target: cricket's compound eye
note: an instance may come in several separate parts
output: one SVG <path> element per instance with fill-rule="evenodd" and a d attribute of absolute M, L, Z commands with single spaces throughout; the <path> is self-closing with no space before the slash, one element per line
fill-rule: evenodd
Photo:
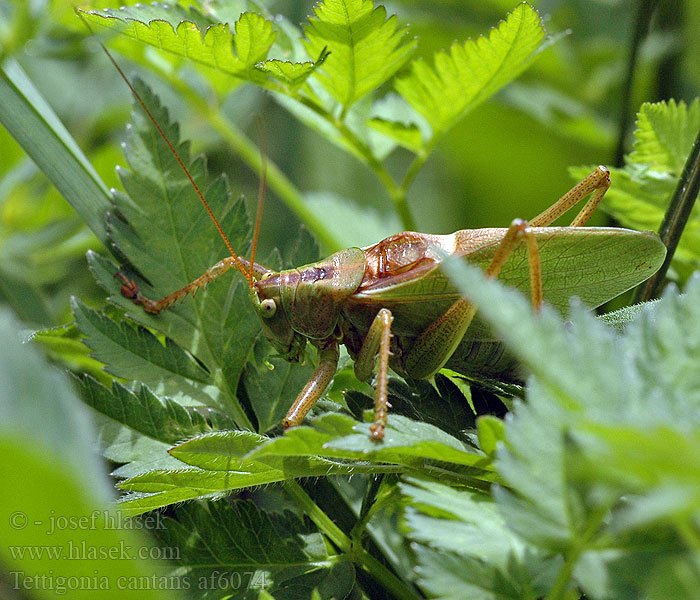
<path fill-rule="evenodd" d="M 263 317 L 267 318 L 271 318 L 276 313 L 277 307 L 274 299 L 264 299 L 261 303 L 261 313 Z"/>

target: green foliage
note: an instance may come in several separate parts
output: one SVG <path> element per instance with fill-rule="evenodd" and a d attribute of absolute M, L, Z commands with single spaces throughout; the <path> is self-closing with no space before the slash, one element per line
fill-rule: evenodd
<path fill-rule="evenodd" d="M 316 15 L 305 28 L 303 45 L 311 60 L 293 64 L 277 59 L 266 60 L 276 38 L 271 23 L 258 13 L 243 13 L 230 31 L 229 25 L 208 22 L 199 12 L 178 7 L 173 11 L 157 3 L 101 12 L 79 12 L 86 21 L 115 29 L 130 37 L 278 93 L 280 102 L 299 118 L 367 164 L 382 182 L 393 201 L 406 229 L 414 229 L 414 222 L 406 203 L 406 194 L 419 167 L 424 163 L 437 141 L 466 112 L 491 96 L 521 73 L 544 46 L 545 33 L 537 13 L 527 3 L 521 3 L 488 37 L 453 45 L 451 56 L 440 52 L 435 57 L 436 73 L 419 60 L 411 63 L 411 75 L 395 80 L 396 88 L 412 108 L 390 100 L 391 96 L 376 100 L 377 90 L 401 69 L 415 49 L 415 40 L 407 39 L 407 29 L 399 27 L 396 15 L 387 19 L 385 7 L 374 7 L 372 0 L 329 0 L 316 6 Z M 416 160 L 399 183 L 380 161 L 398 144 L 416 153 Z M 316 220 L 307 218 L 294 199 L 295 208 L 305 223 L 333 250 L 342 247 L 334 240 L 328 245 L 329 235 Z M 432 128 L 430 135 L 420 135 L 418 127 L 425 118 Z"/>
<path fill-rule="evenodd" d="M 5 589 L 22 590 L 42 589 L 47 597 L 69 594 L 75 598 L 94 598 L 97 588 L 103 598 L 125 598 L 162 599 L 170 596 L 159 589 L 118 587 L 117 580 L 137 581 L 141 578 L 165 576 L 163 565 L 143 557 L 159 555 L 154 543 L 139 532 L 116 526 L 120 517 L 111 509 L 109 483 L 103 473 L 103 465 L 91 450 L 92 423 L 65 376 L 43 359 L 36 349 L 22 344 L 17 337 L 20 322 L 4 308 L 0 310 L 0 342 L 4 350 L 0 355 L 0 450 L 7 459 L 0 462 L 0 476 L 4 484 L 0 487 L 0 534 L 4 543 L 0 547 L 0 558 L 6 571 Z M 133 549 L 134 555 L 122 551 L 120 560 L 113 559 L 124 548 Z M 80 580 L 92 584 L 78 586 Z M 83 560 L 76 554 L 82 551 Z"/>
<path fill-rule="evenodd" d="M 295 87 L 311 74 L 314 67 L 313 63 L 292 64 L 279 61 L 268 64 L 265 60 L 277 36 L 272 27 L 272 23 L 257 13 L 243 13 L 231 31 L 228 24 L 218 23 L 210 25 L 201 14 L 186 10 L 179 6 L 170 8 L 163 4 L 154 4 L 120 8 L 116 10 L 106 9 L 102 16 L 91 13 L 81 13 L 86 21 L 106 26 L 115 23 L 121 33 L 134 39 L 187 58 L 235 77 L 262 84 L 265 80 L 263 71 Z M 195 21 L 203 22 L 201 28 Z"/>
<path fill-rule="evenodd" d="M 686 160 L 700 127 L 700 99 L 696 99 L 690 104 L 674 101 L 643 104 L 637 116 L 637 125 L 632 152 L 626 156 L 624 169 L 611 169 L 613 184 L 602 205 L 610 214 L 624 226 L 642 230 L 658 230 L 660 224 L 671 197 L 679 182 Z M 700 209 L 696 205 L 692 212 L 672 265 L 676 270 L 676 278 L 684 281 L 700 264 Z M 587 167 L 578 167 L 569 170 L 575 178 L 585 174 Z"/>
<path fill-rule="evenodd" d="M 697 540 L 692 524 L 700 509 L 694 460 L 698 452 L 697 408 L 700 402 L 696 364 L 698 360 L 700 280 L 694 278 L 683 297 L 672 291 L 650 311 L 639 316 L 621 336 L 597 322 L 579 305 L 573 304 L 568 327 L 550 308 L 533 316 L 525 299 L 453 261 L 448 267 L 456 282 L 482 307 L 482 313 L 536 377 L 528 383 L 527 403 L 517 403 L 512 419 L 506 424 L 505 443 L 498 453 L 496 467 L 506 487 L 496 489 L 495 500 L 509 528 L 499 535 L 483 531 L 495 545 L 499 538 L 502 544 L 496 557 L 485 562 L 501 578 L 517 588 L 517 597 L 542 596 L 542 584 L 556 598 L 573 582 L 590 597 L 620 597 L 624 590 L 642 598 L 660 586 L 687 591 L 700 589 L 700 580 L 684 573 L 696 558 Z M 456 554 L 463 570 L 472 563 L 471 552 L 466 545 Z M 544 557 L 551 567 L 533 568 L 532 557 Z M 509 542 L 514 532 L 523 545 L 514 551 Z M 439 581 L 447 569 L 434 570 L 428 579 Z M 671 556 L 675 566 L 672 571 L 665 569 Z M 423 537 L 428 527 L 416 529 Z M 501 597 L 503 590 L 486 597 Z M 435 566 L 429 554 L 426 563 Z"/>
<path fill-rule="evenodd" d="M 279 599 L 310 597 L 315 587 L 321 590 L 321 598 L 345 597 L 353 587 L 354 571 L 351 563 L 333 560 L 322 537 L 312 526 L 290 513 L 264 513 L 251 502 L 237 502 L 230 505 L 224 503 L 190 504 L 177 509 L 173 518 L 164 519 L 164 528 L 158 534 L 160 543 L 167 547 L 184 548 L 178 560 L 181 566 L 179 581 L 189 583 L 189 591 L 184 594 L 185 598 L 219 597 L 223 594 L 248 592 L 248 597 L 256 597 L 263 590 Z M 231 532 L 239 533 L 233 538 Z"/>
<path fill-rule="evenodd" d="M 358 100 L 384 83 L 408 60 L 415 47 L 415 40 L 406 41 L 406 28 L 398 31 L 396 14 L 386 19 L 386 9 L 382 6 L 374 7 L 372 0 L 330 0 L 315 7 L 317 17 L 310 19 L 305 31 L 308 40 L 305 45 L 310 56 L 318 55 L 328 48 L 330 55 L 323 68 L 320 83 L 346 110 Z"/>
<path fill-rule="evenodd" d="M 400 94 L 430 123 L 435 135 L 452 126 L 456 120 L 485 100 L 520 74 L 540 49 L 545 35 L 539 16 L 527 3 L 521 3 L 511 14 L 485 37 L 469 40 L 463 44 L 453 43 L 449 52 L 438 52 L 434 58 L 435 68 L 431 69 L 422 61 L 413 62 L 411 75 L 397 80 L 396 87 Z"/>

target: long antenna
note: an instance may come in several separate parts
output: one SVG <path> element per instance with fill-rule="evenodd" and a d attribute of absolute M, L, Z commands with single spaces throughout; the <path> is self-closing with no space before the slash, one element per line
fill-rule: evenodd
<path fill-rule="evenodd" d="M 136 89 L 135 89 L 105 45 L 99 42 L 102 49 L 121 77 L 127 85 L 138 102 L 168 147 L 181 168 L 186 175 L 218 231 L 231 255 L 234 259 L 239 270 L 247 279 L 251 290 L 254 284 L 253 269 L 253 263 L 255 248 L 255 241 L 253 247 L 253 255 L 251 258 L 251 265 L 250 272 L 246 270 L 241 260 L 237 254 L 233 249 L 226 235 L 200 189 L 194 180 L 178 153 Z M 90 32 L 94 35 L 92 28 L 80 12 L 76 11 L 77 14 L 86 26 Z M 257 226 L 256 224 L 255 238 L 257 238 Z M 259 223 L 260 215 L 258 215 L 257 223 Z"/>
<path fill-rule="evenodd" d="M 250 277 L 253 277 L 254 264 L 261 218 L 266 185 L 267 164 L 266 155 L 264 148 L 265 144 L 262 138 L 263 128 L 258 119 L 258 130 L 261 141 L 260 145 L 261 149 L 260 157 L 261 159 L 261 173 L 255 224 L 250 261 Z"/>

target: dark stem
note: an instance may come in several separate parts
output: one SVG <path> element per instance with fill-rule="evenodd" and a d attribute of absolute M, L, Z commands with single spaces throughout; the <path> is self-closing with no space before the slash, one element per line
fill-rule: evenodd
<path fill-rule="evenodd" d="M 651 17 L 658 0 L 638 0 L 634 28 L 629 49 L 625 79 L 623 87 L 618 128 L 617 145 L 614 162 L 617 167 L 623 167 L 624 148 L 629 119 L 633 84 L 639 48 L 648 30 Z"/>
<path fill-rule="evenodd" d="M 634 298 L 635 303 L 649 300 L 657 297 L 660 286 L 668 269 L 680 239 L 683 230 L 686 224 L 700 190 L 700 131 L 693 145 L 674 193 L 659 230 L 659 234 L 667 249 L 665 261 L 657 273 L 637 288 Z"/>

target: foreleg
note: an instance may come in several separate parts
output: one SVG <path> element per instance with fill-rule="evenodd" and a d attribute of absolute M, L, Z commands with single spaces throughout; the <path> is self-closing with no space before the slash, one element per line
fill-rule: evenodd
<path fill-rule="evenodd" d="M 300 425 L 307 414 L 319 399 L 330 383 L 337 370 L 339 358 L 339 344 L 334 338 L 325 342 L 321 348 L 319 365 L 289 410 L 283 422 L 285 429 Z"/>

